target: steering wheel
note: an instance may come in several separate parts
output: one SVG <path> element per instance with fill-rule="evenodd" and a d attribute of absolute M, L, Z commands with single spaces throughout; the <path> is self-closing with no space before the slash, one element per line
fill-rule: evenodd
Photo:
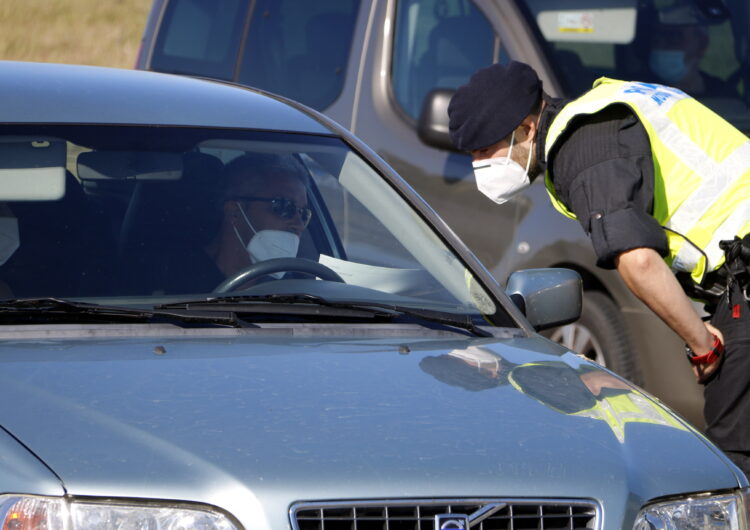
<path fill-rule="evenodd" d="M 213 292 L 221 294 L 229 292 L 246 282 L 258 277 L 281 271 L 290 272 L 300 272 L 313 275 L 323 280 L 345 283 L 341 276 L 328 267 L 318 262 L 302 258 L 275 258 L 255 263 L 239 271 L 230 277 L 224 280 L 220 285 L 215 288 Z"/>

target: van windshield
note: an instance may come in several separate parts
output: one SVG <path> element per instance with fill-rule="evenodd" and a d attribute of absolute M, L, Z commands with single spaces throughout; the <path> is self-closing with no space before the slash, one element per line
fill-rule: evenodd
<path fill-rule="evenodd" d="M 574 97 L 589 89 L 595 79 L 601 76 L 658 83 L 676 87 L 695 97 L 744 131 L 750 131 L 750 65 L 748 36 L 750 32 L 750 4 L 745 0 L 518 0 L 532 26 L 537 32 L 547 57 L 561 84 L 565 96 Z"/>

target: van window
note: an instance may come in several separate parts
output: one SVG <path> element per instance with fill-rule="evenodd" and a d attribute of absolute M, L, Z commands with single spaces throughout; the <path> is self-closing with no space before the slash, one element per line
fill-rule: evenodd
<path fill-rule="evenodd" d="M 342 90 L 360 0 L 257 0 L 251 21 L 239 74 L 240 83 L 265 89 L 292 98 L 319 110 L 324 109 L 336 99 Z"/>
<path fill-rule="evenodd" d="M 396 99 L 406 113 L 417 120 L 425 96 L 435 88 L 455 89 L 467 82 L 471 74 L 478 69 L 489 65 L 497 60 L 499 42 L 489 22 L 470 0 L 399 0 L 397 4 L 392 63 L 392 86 Z"/>
<path fill-rule="evenodd" d="M 197 75 L 230 80 L 292 98 L 320 111 L 334 102 L 342 91 L 360 0 L 221 0 L 171 0 L 166 7 L 151 63 L 151 70 Z"/>
<path fill-rule="evenodd" d="M 574 97 L 589 89 L 596 78 L 603 76 L 663 84 L 678 88 L 695 97 L 743 130 L 750 130 L 750 73 L 746 40 L 749 30 L 747 0 L 518 0 L 535 30 L 567 97 Z"/>
<path fill-rule="evenodd" d="M 175 0 L 168 3 L 162 21 L 151 62 L 152 69 L 163 72 L 189 74 L 231 80 L 244 28 L 247 6 L 247 0 L 224 0 L 220 2 L 209 0 Z"/>

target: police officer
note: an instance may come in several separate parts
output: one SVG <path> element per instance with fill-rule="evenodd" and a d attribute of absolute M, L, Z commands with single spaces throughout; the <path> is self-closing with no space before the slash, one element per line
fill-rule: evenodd
<path fill-rule="evenodd" d="M 681 90 L 659 85 L 601 78 L 581 97 L 568 101 L 547 96 L 535 71 L 526 64 L 513 61 L 481 69 L 453 95 L 449 106 L 450 134 L 456 147 L 471 154 L 478 189 L 498 205 L 508 201 L 543 173 L 552 204 L 564 215 L 577 219 L 590 237 L 601 267 L 617 269 L 627 286 L 686 342 L 688 354 L 698 381 L 705 385 L 707 433 L 746 473 L 750 473 L 750 399 L 750 314 L 739 281 L 745 281 L 740 238 L 750 232 L 750 142 L 746 136 Z M 713 302 L 711 323 L 702 321 L 683 288 L 692 296 Z M 731 250 L 728 261 L 720 241 Z"/>

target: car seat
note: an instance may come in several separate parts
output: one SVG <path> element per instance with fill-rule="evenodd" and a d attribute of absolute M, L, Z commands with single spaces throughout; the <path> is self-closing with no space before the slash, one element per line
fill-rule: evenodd
<path fill-rule="evenodd" d="M 218 199 L 223 188 L 221 180 L 223 165 L 216 157 L 203 153 L 189 152 L 184 154 L 182 178 L 174 181 L 141 181 L 137 183 L 123 221 L 118 249 L 118 268 L 123 294 L 143 294 L 209 291 L 220 283 L 211 277 L 211 265 L 204 249 L 218 231 L 221 219 Z"/>
<path fill-rule="evenodd" d="M 111 274 L 115 246 L 109 236 L 104 214 L 91 204 L 78 181 L 70 172 L 66 171 L 65 194 L 61 199 L 53 201 L 14 201 L 6 203 L 18 220 L 20 245 L 16 251 L 0 269 L 0 279 L 8 285 L 14 297 L 37 297 L 42 296 L 75 297 L 103 294 Z"/>

